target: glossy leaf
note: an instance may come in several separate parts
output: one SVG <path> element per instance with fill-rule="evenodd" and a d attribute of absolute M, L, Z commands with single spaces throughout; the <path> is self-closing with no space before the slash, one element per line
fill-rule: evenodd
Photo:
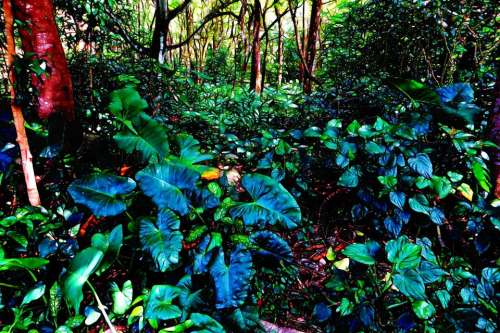
<path fill-rule="evenodd" d="M 147 319 L 158 320 L 168 320 L 178 318 L 180 317 L 182 313 L 179 307 L 172 304 L 173 300 L 179 296 L 179 292 L 178 288 L 173 286 L 167 285 L 155 285 L 151 290 L 147 303 L 144 314 Z"/>
<path fill-rule="evenodd" d="M 83 286 L 93 272 L 95 272 L 104 256 L 103 252 L 93 247 L 90 247 L 79 252 L 71 262 L 68 272 L 63 284 L 63 288 L 66 299 L 75 310 L 77 314 L 79 312 L 80 304 L 83 299 L 83 292 L 82 290 Z"/>
<path fill-rule="evenodd" d="M 254 273 L 252 266 L 252 258 L 250 254 L 242 245 L 238 245 L 231 254 L 229 266 L 226 266 L 224 252 L 220 247 L 210 268 L 210 274 L 215 284 L 215 292 L 216 296 L 215 305 L 217 309 L 221 309 L 234 308 L 238 307 L 244 303 L 247 297 L 250 286 L 250 281 Z"/>
<path fill-rule="evenodd" d="M 183 234 L 179 231 L 180 225 L 180 221 L 177 215 L 168 209 L 163 209 L 159 211 L 156 222 L 156 227 L 149 219 L 143 219 L 140 223 L 140 227 L 139 236 L 144 249 L 149 252 L 152 256 L 157 268 L 161 271 L 164 272 L 174 266 L 179 262 L 179 254 L 182 249 L 182 244 Z"/>
<path fill-rule="evenodd" d="M 110 175 L 99 175 L 95 174 L 73 181 L 67 189 L 75 202 L 86 206 L 92 211 L 94 215 L 102 217 L 109 216 L 115 216 L 125 211 L 127 206 L 123 200 L 119 199 L 118 195 L 124 195 L 132 191 L 136 185 L 134 181 L 129 178 Z"/>
<path fill-rule="evenodd" d="M 110 289 L 113 302 L 113 309 L 112 307 L 114 313 L 120 315 L 125 313 L 129 308 L 132 302 L 133 294 L 133 288 L 131 280 L 127 280 L 123 285 L 121 290 L 118 285 L 114 282 L 111 283 L 111 287 Z"/>
<path fill-rule="evenodd" d="M 136 151 L 140 152 L 143 160 L 146 161 L 158 161 L 169 155 L 169 151 L 168 138 L 165 129 L 162 124 L 153 119 L 145 114 L 141 114 L 133 123 L 135 131 L 133 131 L 129 128 L 126 128 L 114 136 L 114 139 L 119 147 L 126 152 L 129 153 Z"/>
<path fill-rule="evenodd" d="M 371 255 L 369 250 L 367 246 L 364 244 L 351 244 L 344 249 L 342 253 L 348 257 L 354 260 L 367 265 L 372 265 L 376 263 L 376 262 L 375 258 Z"/>
<path fill-rule="evenodd" d="M 141 188 L 146 195 L 150 196 L 155 204 L 160 208 L 169 208 L 176 211 L 182 215 L 186 215 L 190 210 L 190 202 L 182 190 L 194 190 L 196 181 L 199 179 L 199 174 L 195 171 L 181 164 L 172 162 L 167 162 L 158 164 L 151 165 L 142 170 L 137 173 L 136 178 L 139 182 Z"/>
<path fill-rule="evenodd" d="M 271 178 L 260 174 L 253 174 L 249 175 L 245 175 L 242 180 L 242 184 L 254 201 L 247 203 L 240 203 L 231 209 L 230 213 L 233 218 L 241 217 L 246 225 L 265 224 L 274 224 L 278 222 L 288 229 L 296 228 L 301 223 L 301 212 L 297 203 L 291 194 L 280 184 Z"/>

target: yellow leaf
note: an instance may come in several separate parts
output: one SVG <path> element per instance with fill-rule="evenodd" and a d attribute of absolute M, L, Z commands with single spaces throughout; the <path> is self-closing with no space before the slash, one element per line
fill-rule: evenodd
<path fill-rule="evenodd" d="M 220 178 L 220 173 L 219 169 L 215 168 L 210 168 L 212 169 L 207 170 L 202 173 L 201 178 L 204 180 L 215 180 Z"/>
<path fill-rule="evenodd" d="M 143 314 L 143 306 L 139 306 L 135 307 L 132 311 L 131 310 L 130 317 L 141 317 Z"/>
<path fill-rule="evenodd" d="M 333 261 L 334 260 L 336 256 L 332 248 L 333 247 L 329 247 L 327 251 L 326 257 L 329 261 Z"/>
<path fill-rule="evenodd" d="M 467 200 L 472 201 L 474 192 L 473 191 L 469 185 L 465 183 L 462 183 L 457 189 Z"/>
<path fill-rule="evenodd" d="M 344 259 L 337 261 L 334 264 L 335 267 L 340 270 L 347 271 L 349 270 L 349 265 L 350 261 L 349 258 L 344 258 Z"/>

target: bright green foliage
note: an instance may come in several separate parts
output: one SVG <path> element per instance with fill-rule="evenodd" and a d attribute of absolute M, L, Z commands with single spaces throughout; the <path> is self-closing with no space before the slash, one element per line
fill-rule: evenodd
<path fill-rule="evenodd" d="M 172 304 L 173 300 L 179 296 L 179 292 L 178 288 L 172 286 L 166 285 L 155 285 L 152 289 L 149 296 L 145 310 L 145 317 L 149 319 L 156 320 L 166 320 L 178 318 L 181 316 L 181 311 L 178 306 Z"/>
<path fill-rule="evenodd" d="M 114 136 L 114 138 L 120 148 L 128 153 L 132 153 L 134 151 L 139 151 L 144 160 L 161 160 L 169 154 L 169 148 L 167 135 L 165 130 L 162 125 L 145 114 L 143 112 L 133 121 L 134 129 L 126 128 Z"/>
<path fill-rule="evenodd" d="M 80 304 L 83 299 L 83 293 L 82 288 L 89 278 L 91 274 L 95 272 L 104 256 L 104 253 L 100 250 L 94 247 L 90 247 L 78 253 L 72 261 L 68 271 L 68 275 L 64 282 L 63 288 L 65 296 L 68 302 L 75 310 L 78 314 L 80 308 Z"/>

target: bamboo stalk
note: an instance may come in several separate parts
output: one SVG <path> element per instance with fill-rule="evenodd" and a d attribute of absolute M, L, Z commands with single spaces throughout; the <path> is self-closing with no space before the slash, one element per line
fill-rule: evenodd
<path fill-rule="evenodd" d="M 15 87 L 14 60 L 16 52 L 15 47 L 13 24 L 13 14 L 11 0 L 3 0 L 3 6 L 5 22 L 5 33 L 7 44 L 6 60 L 9 71 L 9 76 L 11 100 L 11 107 L 17 136 L 16 140 L 19 146 L 20 150 L 22 165 L 27 191 L 29 201 L 32 206 L 40 206 L 41 204 L 40 198 L 37 187 L 33 164 L 33 158 L 31 154 L 24 124 L 24 119 L 21 108 L 15 103 Z"/>

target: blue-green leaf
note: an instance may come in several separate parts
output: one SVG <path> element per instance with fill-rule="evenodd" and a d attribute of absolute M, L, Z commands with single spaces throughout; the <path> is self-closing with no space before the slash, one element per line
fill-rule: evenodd
<path fill-rule="evenodd" d="M 254 233 L 250 237 L 250 241 L 257 247 L 254 251 L 255 254 L 264 258 L 265 259 L 272 259 L 271 262 L 278 262 L 282 260 L 285 262 L 291 262 L 292 258 L 292 251 L 288 243 L 276 234 L 269 231 L 259 231 Z"/>
<path fill-rule="evenodd" d="M 204 154 L 200 152 L 199 141 L 195 139 L 190 135 L 186 134 L 177 135 L 176 140 L 179 146 L 180 150 L 180 160 L 187 164 L 193 164 L 201 162 L 212 159 L 214 155 L 208 154 Z"/>
<path fill-rule="evenodd" d="M 196 181 L 199 179 L 199 174 L 195 171 L 181 164 L 172 162 L 151 165 L 142 170 L 137 173 L 136 178 L 139 182 L 142 189 L 146 195 L 150 196 L 155 204 L 160 208 L 169 208 L 176 211 L 182 215 L 186 215 L 190 210 L 190 202 L 182 190 L 194 190 Z"/>
<path fill-rule="evenodd" d="M 66 279 L 64 281 L 63 288 L 65 296 L 69 304 L 75 309 L 76 313 L 79 313 L 80 304 L 83 299 L 83 293 L 82 288 L 84 284 L 90 276 L 98 267 L 105 254 L 99 249 L 90 246 L 89 248 L 85 249 L 77 254 L 70 264 Z"/>
<path fill-rule="evenodd" d="M 73 181 L 67 189 L 75 202 L 85 205 L 92 211 L 94 215 L 101 217 L 110 216 L 114 216 L 119 214 L 126 210 L 126 203 L 117 197 L 120 195 L 124 195 L 132 191 L 136 185 L 134 181 L 130 178 L 114 176 L 114 175 L 95 174 Z"/>
<path fill-rule="evenodd" d="M 247 297 L 250 286 L 250 281 L 254 273 L 252 266 L 252 258 L 250 252 L 245 249 L 242 245 L 238 245 L 231 254 L 230 263 L 227 267 L 223 250 L 220 247 L 210 268 L 210 272 L 215 284 L 216 303 L 215 305 L 217 309 L 221 309 L 234 308 L 238 307 L 244 303 Z"/>
<path fill-rule="evenodd" d="M 158 228 L 148 219 L 143 219 L 140 223 L 140 239 L 144 249 L 149 252 L 152 256 L 158 269 L 163 272 L 164 272 L 174 266 L 179 262 L 179 254 L 182 249 L 182 244 L 183 234 L 179 231 L 180 225 L 180 220 L 170 209 L 161 209 L 158 214 L 156 224 Z"/>
<path fill-rule="evenodd" d="M 360 172 L 358 167 L 354 166 L 353 166 L 348 169 L 340 176 L 338 182 L 336 183 L 340 186 L 346 187 L 353 188 L 357 186 L 359 182 L 359 178 Z"/>
<path fill-rule="evenodd" d="M 433 168 L 432 163 L 428 155 L 424 153 L 420 153 L 415 156 L 416 157 L 410 158 L 408 160 L 408 164 L 412 170 L 425 177 L 428 178 L 432 177 L 433 172 Z"/>
<path fill-rule="evenodd" d="M 34 288 L 30 289 L 25 295 L 22 301 L 21 306 L 26 305 L 36 300 L 37 300 L 43 296 L 45 292 L 45 284 L 41 283 L 37 283 Z"/>
<path fill-rule="evenodd" d="M 132 302 L 133 294 L 133 288 L 131 280 L 127 280 L 123 285 L 123 289 L 120 289 L 116 282 L 112 282 L 110 290 L 111 292 L 113 303 L 113 312 L 119 315 L 124 314 L 129 308 Z"/>
<path fill-rule="evenodd" d="M 404 206 L 406 201 L 406 197 L 405 193 L 401 192 L 390 192 L 389 195 L 390 201 L 397 207 L 402 210 L 405 208 L 403 208 Z"/>
<path fill-rule="evenodd" d="M 152 289 L 147 302 L 145 310 L 145 318 L 152 320 L 168 320 L 178 318 L 180 317 L 182 313 L 179 307 L 172 304 L 173 300 L 179 296 L 179 290 L 177 287 L 168 285 L 155 285 Z"/>
<path fill-rule="evenodd" d="M 191 313 L 190 319 L 194 326 L 198 329 L 196 329 L 191 332 L 196 333 L 225 333 L 225 330 L 221 324 L 211 317 L 207 315 L 199 313 Z"/>
<path fill-rule="evenodd" d="M 169 154 L 168 138 L 165 129 L 161 124 L 145 114 L 142 114 L 133 122 L 135 131 L 127 128 L 116 134 L 114 138 L 120 148 L 129 153 L 136 151 L 140 152 L 144 161 L 158 161 Z"/>
<path fill-rule="evenodd" d="M 408 269 L 402 271 L 398 274 L 394 275 L 393 280 L 394 285 L 405 295 L 412 298 L 417 299 L 425 299 L 425 286 L 423 281 L 419 274 L 414 270 Z"/>
<path fill-rule="evenodd" d="M 242 184 L 254 201 L 247 203 L 241 203 L 231 209 L 230 213 L 233 218 L 241 217 L 246 225 L 254 225 L 258 223 L 267 224 L 265 223 L 274 224 L 279 221 L 285 227 L 290 229 L 295 228 L 301 223 L 301 212 L 297 203 L 293 197 L 281 184 L 269 177 L 259 174 L 252 174 L 243 176 Z"/>
<path fill-rule="evenodd" d="M 371 255 L 370 251 L 366 244 L 362 244 L 356 243 L 357 244 L 352 244 L 346 247 L 342 252 L 343 254 L 352 259 L 361 263 L 368 265 L 372 265 L 376 263 L 376 262 L 375 258 Z"/>

